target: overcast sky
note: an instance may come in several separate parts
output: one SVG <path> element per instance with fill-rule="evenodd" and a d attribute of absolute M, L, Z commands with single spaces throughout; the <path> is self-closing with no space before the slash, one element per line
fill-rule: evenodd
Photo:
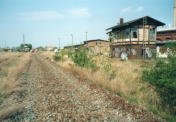
<path fill-rule="evenodd" d="M 105 29 L 106 29 L 118 23 L 120 18 L 123 17 L 125 21 L 127 21 L 138 18 L 144 16 L 150 16 L 163 22 L 168 25 L 173 23 L 173 0 L 0 0 L 0 47 L 5 47 L 5 40 L 7 45 L 11 47 L 20 45 L 22 42 L 22 36 L 24 32 L 27 43 L 32 43 L 34 47 L 40 46 L 59 46 L 59 38 L 61 41 L 61 46 L 71 45 L 71 33 L 74 37 L 74 44 L 78 44 L 85 40 L 86 31 L 88 34 L 88 39 L 107 39 L 107 37 Z"/>

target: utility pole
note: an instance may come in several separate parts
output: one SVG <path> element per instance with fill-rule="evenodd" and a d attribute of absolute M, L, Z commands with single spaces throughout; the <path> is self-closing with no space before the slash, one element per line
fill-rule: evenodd
<path fill-rule="evenodd" d="M 60 38 L 58 38 L 59 44 L 59 51 L 60 49 Z"/>
<path fill-rule="evenodd" d="M 86 32 L 86 45 L 88 48 L 87 36 L 88 32 Z"/>
<path fill-rule="evenodd" d="M 87 36 L 88 32 L 86 32 L 86 42 L 87 40 Z"/>
<path fill-rule="evenodd" d="M 23 34 L 23 43 L 25 46 L 25 34 Z"/>
<path fill-rule="evenodd" d="M 174 8 L 173 12 L 174 10 L 173 20 L 174 28 L 176 28 L 176 0 L 174 0 Z"/>
<path fill-rule="evenodd" d="M 6 41 L 5 39 L 5 48 L 7 48 Z"/>
<path fill-rule="evenodd" d="M 72 42 L 72 48 L 73 46 L 73 34 L 71 34 Z"/>

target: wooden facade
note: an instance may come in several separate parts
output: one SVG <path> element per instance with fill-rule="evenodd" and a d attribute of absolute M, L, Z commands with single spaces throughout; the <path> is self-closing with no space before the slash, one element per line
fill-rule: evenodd
<path fill-rule="evenodd" d="M 164 23 L 160 22 L 159 21 L 147 16 L 141 18 L 124 23 L 123 22 L 121 18 L 120 24 L 117 25 L 113 27 L 106 29 L 112 31 L 108 32 L 110 42 L 111 50 L 111 57 L 121 57 L 121 54 L 124 54 L 125 52 L 129 59 L 130 58 L 141 58 L 145 56 L 146 57 L 153 57 L 152 50 L 155 49 L 156 41 L 156 30 L 158 26 L 162 26 L 165 25 Z"/>

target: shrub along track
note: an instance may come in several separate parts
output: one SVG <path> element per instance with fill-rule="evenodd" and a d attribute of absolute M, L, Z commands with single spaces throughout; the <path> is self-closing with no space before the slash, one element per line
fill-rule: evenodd
<path fill-rule="evenodd" d="M 92 83 L 85 81 L 83 82 L 82 78 L 77 78 L 71 73 L 51 62 L 36 54 L 32 54 L 31 59 L 31 64 L 27 73 L 26 78 L 28 82 L 27 86 L 28 90 L 28 94 L 26 98 L 26 110 L 24 113 L 24 120 L 31 121 L 91 121 L 151 121 L 161 121 L 161 120 L 144 110 L 138 107 L 123 100 L 119 97 L 99 87 Z"/>

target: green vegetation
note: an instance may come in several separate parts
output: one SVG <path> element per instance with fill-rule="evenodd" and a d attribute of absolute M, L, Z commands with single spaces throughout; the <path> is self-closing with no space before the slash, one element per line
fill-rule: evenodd
<path fill-rule="evenodd" d="M 8 52 L 8 49 L 6 48 L 3 49 L 4 52 Z"/>
<path fill-rule="evenodd" d="M 0 93 L 0 106 L 2 104 L 4 100 L 7 96 L 7 95 Z"/>
<path fill-rule="evenodd" d="M 157 92 L 161 99 L 161 103 L 160 108 L 150 108 L 150 110 L 157 114 L 159 114 L 158 110 L 157 109 L 164 111 L 171 115 L 176 116 L 176 53 L 173 52 L 171 55 L 169 55 L 167 59 L 158 59 L 156 60 L 156 64 L 154 67 L 144 70 L 142 76 L 143 81 L 149 82 L 148 83 L 152 86 L 153 86 L 156 92 Z M 164 114 L 165 118 L 169 118 L 169 117 L 165 115 Z"/>
<path fill-rule="evenodd" d="M 82 48 L 81 47 L 78 51 L 73 54 L 72 60 L 73 60 L 75 64 L 81 67 L 88 67 L 88 65 L 91 59 L 92 58 L 88 57 L 86 50 Z"/>
<path fill-rule="evenodd" d="M 25 45 L 28 49 L 29 47 L 29 52 L 32 48 L 32 44 L 21 44 L 20 47 L 20 51 L 25 51 Z"/>
<path fill-rule="evenodd" d="M 40 51 L 45 51 L 47 50 L 43 47 L 41 46 L 37 48 L 39 52 Z"/>
<path fill-rule="evenodd" d="M 21 45 L 17 47 L 12 47 L 11 50 L 12 48 L 12 52 L 27 52 L 31 50 L 32 50 L 32 44 L 21 44 Z M 8 47 L 6 50 L 8 51 Z M 27 48 L 29 49 L 24 49 Z M 10 48 L 9 47 L 9 49 L 10 49 Z"/>
<path fill-rule="evenodd" d="M 53 57 L 54 60 L 57 61 L 62 61 L 63 63 L 64 59 L 64 55 L 67 53 L 63 50 L 59 51 L 61 52 L 56 52 L 54 56 Z"/>
<path fill-rule="evenodd" d="M 98 67 L 93 59 L 92 58 L 94 57 L 88 56 L 87 50 L 84 48 L 79 48 L 76 52 L 72 54 L 72 59 L 75 64 L 81 67 L 93 69 L 91 70 L 94 72 L 98 70 Z"/>
<path fill-rule="evenodd" d="M 61 56 L 60 56 L 56 54 L 56 55 L 53 56 L 54 60 L 57 61 L 61 61 L 62 57 L 61 59 Z"/>
<path fill-rule="evenodd" d="M 171 42 L 169 43 L 168 43 L 164 46 L 167 48 L 174 50 L 176 50 L 176 42 Z"/>

